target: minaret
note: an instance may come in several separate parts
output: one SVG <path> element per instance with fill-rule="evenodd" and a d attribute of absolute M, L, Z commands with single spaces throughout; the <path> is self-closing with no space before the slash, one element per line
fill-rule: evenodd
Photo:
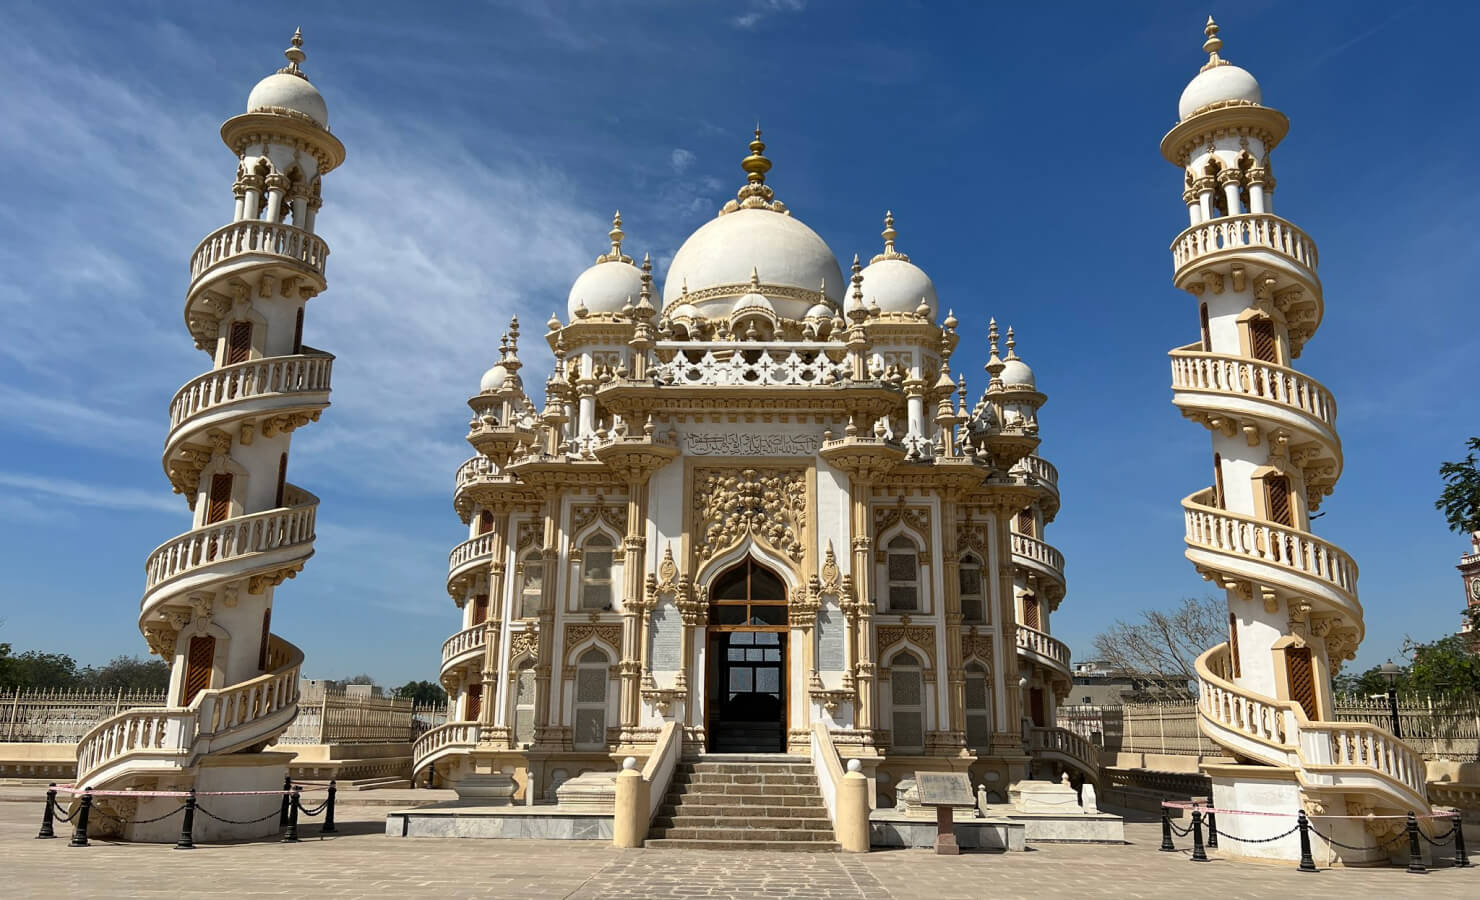
<path fill-rule="evenodd" d="M 291 434 L 328 407 L 332 355 L 303 345 L 306 302 L 325 289 L 327 247 L 314 231 L 323 176 L 344 160 L 343 144 L 329 132 L 325 101 L 303 73 L 302 33 L 295 33 L 285 55 L 289 63 L 255 85 L 245 111 L 222 125 L 222 139 L 237 158 L 230 222 L 207 236 L 192 255 L 184 318 L 197 347 L 210 355 L 210 370 L 186 383 L 173 398 L 162 463 L 176 493 L 183 494 L 194 515 L 192 529 L 164 543 L 148 557 L 139 624 L 152 650 L 172 663 L 166 710 L 131 710 L 99 726 L 79 744 L 79 782 L 97 788 L 135 786 L 143 775 L 204 791 L 230 784 L 242 789 L 279 787 L 287 764 L 284 755 L 252 752 L 273 743 L 295 717 L 301 650 L 270 631 L 275 588 L 298 572 L 312 554 L 317 497 L 287 480 Z M 262 798 L 218 798 L 213 803 L 226 818 L 246 819 Z M 276 828 L 269 820 L 256 826 L 218 823 L 220 836 L 244 837 Z M 155 840 L 147 826 L 137 826 L 130 839 Z M 230 753 L 231 767 L 216 764 Z"/>
<path fill-rule="evenodd" d="M 1201 728 L 1245 764 L 1211 769 L 1217 806 L 1293 813 L 1299 807 L 1336 814 L 1426 810 L 1423 761 L 1412 750 L 1381 729 L 1333 722 L 1331 672 L 1353 656 L 1365 628 L 1356 592 L 1357 566 L 1346 552 L 1312 533 L 1311 515 L 1336 484 L 1343 462 L 1334 400 L 1325 386 L 1291 366 L 1320 323 L 1324 310 L 1315 243 L 1293 223 L 1274 214 L 1271 153 L 1289 129 L 1285 115 L 1265 105 L 1254 76 L 1220 57 L 1219 27 L 1210 18 L 1205 31 L 1208 60 L 1180 97 L 1180 121 L 1161 142 L 1162 154 L 1184 172 L 1184 201 L 1190 225 L 1172 244 L 1175 285 L 1193 295 L 1200 325 L 1199 340 L 1171 352 L 1175 405 L 1211 433 L 1211 485 L 1185 498 L 1186 554 L 1202 575 L 1226 589 L 1228 640 L 1199 657 Z M 1382 857 L 1372 831 L 1336 824 L 1337 839 L 1368 850 L 1334 850 L 1350 863 Z M 1284 858 L 1299 852 L 1292 839 L 1265 845 L 1239 845 L 1240 852 Z M 1254 818 L 1230 829 L 1257 833 Z"/>

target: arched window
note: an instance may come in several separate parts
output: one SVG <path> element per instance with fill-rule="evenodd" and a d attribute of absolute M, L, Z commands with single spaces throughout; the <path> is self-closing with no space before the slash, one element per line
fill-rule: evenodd
<path fill-rule="evenodd" d="M 573 742 L 574 748 L 578 750 L 600 750 L 606 748 L 606 723 L 609 668 L 610 662 L 605 652 L 593 646 L 579 657 L 576 673 Z"/>
<path fill-rule="evenodd" d="M 515 742 L 519 744 L 528 744 L 534 741 L 535 694 L 536 682 L 533 661 L 525 660 L 516 670 L 513 698 L 514 709 L 513 724 Z"/>
<path fill-rule="evenodd" d="M 614 563 L 614 544 L 606 534 L 598 533 L 588 539 L 583 547 L 582 584 L 580 608 L 588 610 L 612 609 L 613 604 L 612 570 Z"/>
<path fill-rule="evenodd" d="M 967 624 L 984 624 L 986 608 L 981 562 L 976 555 L 968 553 L 961 559 L 959 569 L 959 590 L 963 622 Z"/>
<path fill-rule="evenodd" d="M 989 742 L 991 730 L 991 718 L 989 682 L 988 670 L 980 662 L 972 662 L 965 667 L 965 687 L 966 743 L 969 748 L 979 749 L 986 748 Z"/>
<path fill-rule="evenodd" d="M 544 566 L 542 554 L 539 550 L 533 550 L 524 556 L 519 573 L 520 599 L 520 618 L 533 618 L 539 615 L 543 607 L 543 582 Z"/>
<path fill-rule="evenodd" d="M 919 658 L 906 651 L 895 655 L 891 667 L 892 750 L 902 752 L 924 752 L 924 733 L 923 679 Z"/>
<path fill-rule="evenodd" d="M 889 611 L 912 612 L 919 610 L 919 570 L 918 551 L 911 539 L 899 534 L 891 540 L 887 547 L 887 569 L 888 603 Z"/>

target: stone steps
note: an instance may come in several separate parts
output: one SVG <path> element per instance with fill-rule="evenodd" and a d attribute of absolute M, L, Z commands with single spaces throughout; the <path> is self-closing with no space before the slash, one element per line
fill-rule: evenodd
<path fill-rule="evenodd" d="M 836 852 L 841 850 L 840 844 L 834 841 L 791 842 L 787 841 L 738 841 L 726 838 L 716 839 L 680 839 L 659 838 L 646 840 L 645 846 L 662 849 L 687 849 L 710 850 L 721 852 L 749 851 L 764 852 Z"/>
<path fill-rule="evenodd" d="M 679 764 L 668 793 L 654 821 L 648 846 L 658 847 L 727 850 L 788 850 L 833 851 L 839 850 L 810 762 L 779 754 L 728 754 L 703 756 Z"/>

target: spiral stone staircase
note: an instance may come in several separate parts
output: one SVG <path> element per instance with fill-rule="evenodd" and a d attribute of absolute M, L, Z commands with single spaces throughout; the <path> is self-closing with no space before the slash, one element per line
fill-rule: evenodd
<path fill-rule="evenodd" d="M 99 724 L 78 742 L 78 784 L 98 790 L 180 789 L 249 791 L 280 788 L 289 754 L 264 752 L 296 717 L 302 650 L 269 630 L 275 587 L 298 572 L 313 553 L 318 497 L 286 480 L 290 435 L 328 407 L 333 356 L 302 344 L 303 312 L 307 300 L 324 290 L 327 246 L 313 231 L 322 176 L 344 160 L 344 147 L 329 133 L 322 99 L 300 70 L 302 36 L 295 34 L 286 66 L 257 85 L 248 101 L 248 111 L 223 125 L 222 138 L 238 158 L 234 220 L 205 238 L 192 256 L 184 318 L 197 347 L 211 354 L 213 368 L 183 385 L 171 401 L 162 464 L 175 492 L 185 495 L 196 525 L 150 552 L 138 622 L 152 651 L 171 661 L 170 706 L 130 709 Z M 246 822 L 277 807 L 276 795 L 213 797 L 210 806 L 221 819 L 203 825 L 206 838 L 252 837 L 275 829 L 275 818 Z M 116 826 L 128 840 L 166 840 L 179 823 Z M 151 798 L 129 799 L 127 820 L 150 818 Z"/>
<path fill-rule="evenodd" d="M 1162 141 L 1163 156 L 1184 170 L 1189 226 L 1172 244 L 1174 283 L 1197 299 L 1202 339 L 1171 352 L 1173 403 L 1188 417 L 1212 433 L 1214 484 L 1184 498 L 1186 556 L 1203 576 L 1227 590 L 1229 638 L 1197 659 L 1200 725 L 1238 764 L 1207 767 L 1219 807 L 1286 814 L 1302 808 L 1316 817 L 1427 813 L 1422 757 L 1380 727 L 1334 722 L 1330 677 L 1343 661 L 1352 658 L 1364 632 L 1355 563 L 1345 551 L 1311 532 L 1311 516 L 1340 476 L 1343 462 L 1334 400 L 1325 386 L 1290 366 L 1320 324 L 1324 309 L 1315 243 L 1302 230 L 1272 212 L 1273 178 L 1269 154 L 1289 128 L 1286 116 L 1265 105 L 1254 77 L 1219 58 L 1218 26 L 1208 21 L 1208 63 L 1183 94 L 1180 123 Z M 1380 861 L 1394 820 L 1317 819 L 1321 831 L 1358 850 L 1331 847 L 1348 864 Z M 1235 852 L 1289 859 L 1299 849 L 1288 840 L 1262 845 L 1239 845 Z M 1251 817 L 1246 832 L 1259 831 Z"/>

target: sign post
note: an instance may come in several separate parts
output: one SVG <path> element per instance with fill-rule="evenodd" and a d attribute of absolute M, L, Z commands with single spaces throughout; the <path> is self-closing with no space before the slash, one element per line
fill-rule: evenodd
<path fill-rule="evenodd" d="M 935 806 L 937 815 L 937 834 L 934 851 L 939 855 L 957 855 L 961 852 L 954 835 L 953 807 L 975 805 L 968 775 L 964 773 L 921 772 L 916 771 L 915 776 L 921 806 Z"/>

